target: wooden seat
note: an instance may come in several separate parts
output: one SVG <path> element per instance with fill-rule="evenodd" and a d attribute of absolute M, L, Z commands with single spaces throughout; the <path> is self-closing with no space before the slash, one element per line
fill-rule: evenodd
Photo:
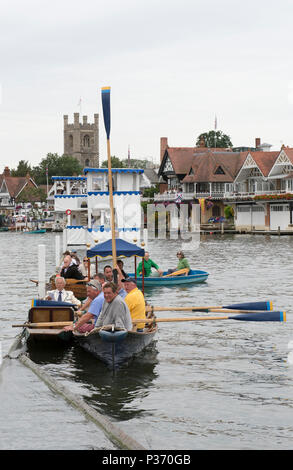
<path fill-rule="evenodd" d="M 65 307 L 47 306 L 45 307 L 32 307 L 29 311 L 28 317 L 28 321 L 31 323 L 56 322 L 67 321 L 74 321 L 74 309 L 71 307 Z"/>

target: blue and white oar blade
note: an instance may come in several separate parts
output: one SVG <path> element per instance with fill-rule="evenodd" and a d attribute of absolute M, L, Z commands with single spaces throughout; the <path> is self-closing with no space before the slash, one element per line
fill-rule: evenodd
<path fill-rule="evenodd" d="M 286 320 L 286 312 L 282 311 L 264 311 L 266 312 L 262 312 L 247 314 L 242 314 L 231 316 L 229 316 L 230 319 L 246 321 L 251 321 L 258 322 L 263 321 L 268 322 L 272 321 L 279 322 L 285 322 Z"/>
<path fill-rule="evenodd" d="M 267 311 L 272 310 L 273 306 L 272 307 L 272 302 L 268 301 L 260 301 L 258 302 L 249 302 L 236 304 L 224 306 L 221 308 L 240 310 L 254 310 Z"/>
<path fill-rule="evenodd" d="M 103 87 L 102 90 L 102 102 L 103 112 L 104 122 L 107 138 L 109 141 L 110 133 L 111 118 L 110 115 L 110 92 L 111 88 L 109 87 Z"/>

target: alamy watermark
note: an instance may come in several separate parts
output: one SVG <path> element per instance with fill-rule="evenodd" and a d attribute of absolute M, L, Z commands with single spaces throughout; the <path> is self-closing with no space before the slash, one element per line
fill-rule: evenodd
<path fill-rule="evenodd" d="M 161 203 L 153 203 L 147 204 L 146 213 L 144 213 L 143 209 L 136 204 L 131 204 L 129 202 L 120 206 L 119 214 L 118 218 L 116 212 L 116 227 L 123 226 L 127 230 L 133 230 L 134 226 L 139 231 L 144 234 L 144 242 L 155 239 L 162 240 L 177 240 L 179 249 L 187 251 L 193 251 L 198 249 L 200 244 L 200 204 L 187 204 L 183 203 L 177 204 L 171 203 L 167 204 Z"/>

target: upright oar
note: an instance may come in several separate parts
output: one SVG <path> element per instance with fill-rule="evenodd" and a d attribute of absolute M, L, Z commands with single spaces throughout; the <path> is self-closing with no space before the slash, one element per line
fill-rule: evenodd
<path fill-rule="evenodd" d="M 223 306 L 195 306 L 177 307 L 173 307 L 147 306 L 146 309 L 148 311 L 196 311 L 211 312 L 219 310 L 221 311 L 226 310 L 238 311 L 242 312 L 245 311 L 268 311 L 272 310 L 273 306 L 271 301 L 261 301 L 259 302 L 251 302 L 241 303 Z"/>
<path fill-rule="evenodd" d="M 133 324 L 142 323 L 172 322 L 193 321 L 222 320 L 228 320 L 226 319 L 235 320 L 245 321 L 270 322 L 274 321 L 277 322 L 286 322 L 286 312 L 280 311 L 273 312 L 269 311 L 267 312 L 262 312 L 256 313 L 235 315 L 229 316 L 203 316 L 199 317 L 159 318 L 141 319 L 133 320 Z"/>
<path fill-rule="evenodd" d="M 114 210 L 113 193 L 112 172 L 111 163 L 110 140 L 110 127 L 111 123 L 110 104 L 110 87 L 103 87 L 101 92 L 104 121 L 105 128 L 107 137 L 107 146 L 108 168 L 108 179 L 109 191 L 110 213 L 111 226 L 112 240 L 112 248 L 113 266 L 115 267 L 117 263 L 116 247 L 115 232 L 115 217 Z"/>

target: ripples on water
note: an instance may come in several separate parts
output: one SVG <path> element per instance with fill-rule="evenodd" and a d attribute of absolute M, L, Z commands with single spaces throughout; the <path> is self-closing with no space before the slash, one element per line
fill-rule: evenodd
<path fill-rule="evenodd" d="M 82 350 L 71 347 L 60 348 L 52 352 L 31 351 L 31 358 L 59 381 L 81 396 L 92 406 L 109 417 L 147 448 L 162 449 L 290 449 L 293 436 L 293 364 L 287 360 L 289 352 L 288 344 L 292 338 L 292 324 L 291 320 L 293 237 L 282 237 L 235 235 L 208 235 L 201 238 L 200 248 L 192 253 L 185 251 L 192 267 L 209 271 L 208 282 L 190 287 L 150 289 L 146 292 L 147 300 L 155 306 L 217 305 L 255 300 L 272 300 L 275 310 L 287 310 L 287 323 L 255 323 L 230 320 L 160 324 L 156 342 L 149 350 L 114 375 Z M 13 409 L 12 419 L 2 420 L 0 432 L 5 434 L 5 440 L 1 439 L 1 448 L 112 448 L 102 433 L 60 398 L 55 395 L 32 373 L 15 361 L 10 361 L 3 370 L 0 385 L 1 403 L 7 403 L 5 410 Z M 2 351 L 7 352 L 17 334 L 11 324 L 25 321 L 32 297 L 37 293 L 34 284 L 28 280 L 37 278 L 37 245 L 45 242 L 47 253 L 47 277 L 54 269 L 55 234 L 47 234 L 34 237 L 30 235 L 1 233 L 1 262 L 4 278 L 0 290 L 2 313 L 0 320 Z M 150 256 L 163 268 L 176 267 L 177 241 L 149 242 Z M 17 410 L 29 407 L 33 403 L 33 411 L 21 418 L 21 426 L 16 418 Z M 197 313 L 164 312 L 156 314 L 161 317 L 191 315 Z M 23 432 L 34 422 L 38 433 Z M 133 260 L 126 260 L 126 270 L 133 271 Z M 65 428 L 73 439 L 62 439 Z M 46 421 L 46 428 L 40 425 Z"/>

